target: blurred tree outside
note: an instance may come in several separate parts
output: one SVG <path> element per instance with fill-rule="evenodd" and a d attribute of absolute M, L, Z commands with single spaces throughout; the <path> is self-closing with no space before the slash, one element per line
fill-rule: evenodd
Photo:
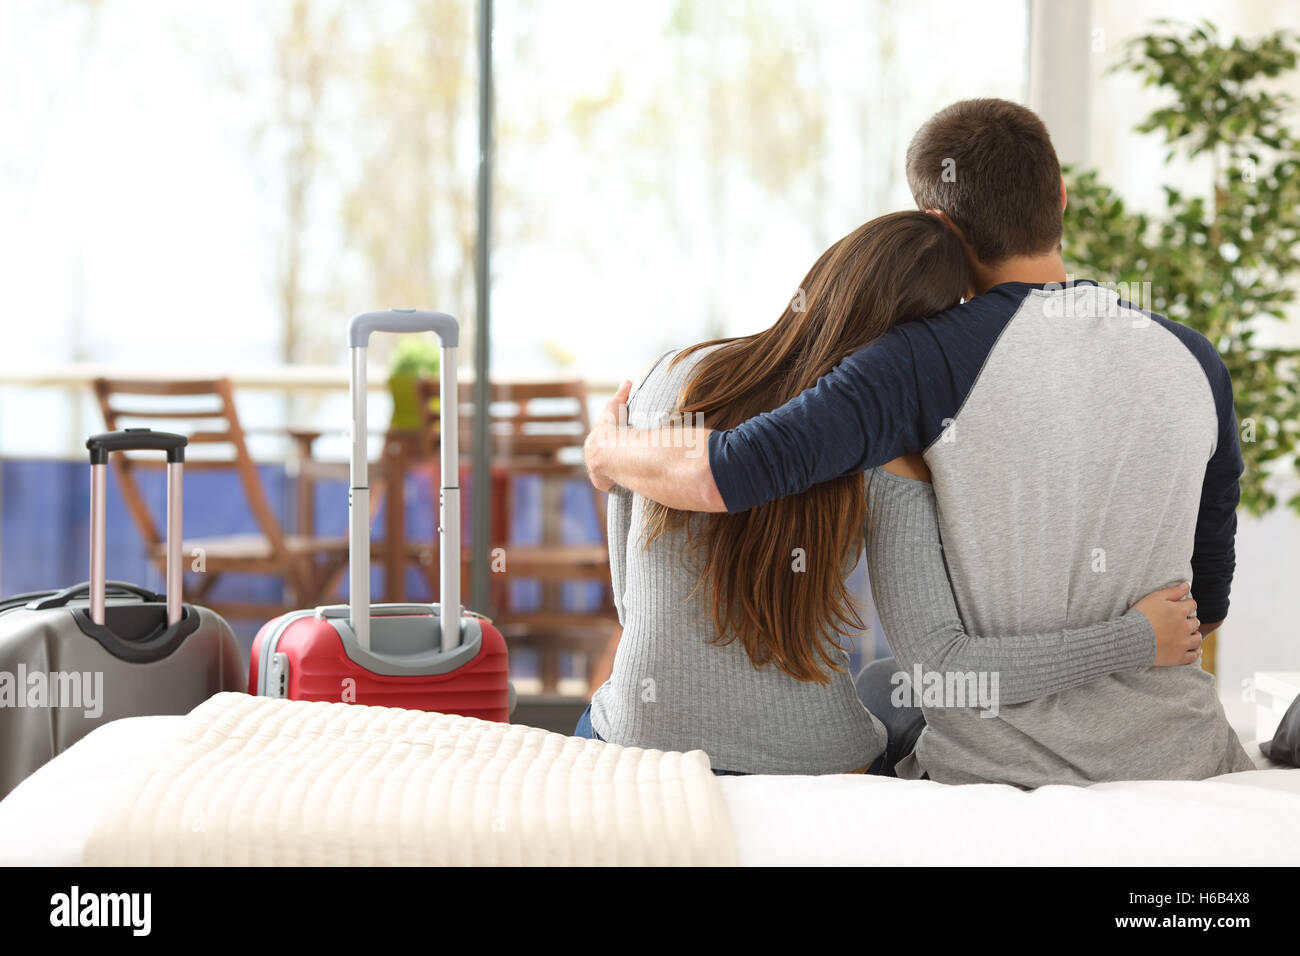
<path fill-rule="evenodd" d="M 293 0 L 274 36 L 272 122 L 273 138 L 282 179 L 280 220 L 275 237 L 276 252 L 273 285 L 281 314 L 280 359 L 287 364 L 306 359 L 313 351 L 309 328 L 309 292 L 305 278 L 309 234 L 312 226 L 312 206 L 321 166 L 325 159 L 322 127 L 326 85 L 339 66 L 331 59 L 340 39 L 343 26 L 339 10 L 308 0 Z"/>
<path fill-rule="evenodd" d="M 475 159 L 477 139 L 477 71 L 475 37 L 475 3 L 464 0 L 429 0 L 405 6 L 400 16 L 382 18 L 377 10 L 365 9 L 361 15 L 370 20 L 367 48 L 357 50 L 353 72 L 348 76 L 356 95 L 356 118 L 349 135 L 353 166 L 344 189 L 339 220 L 345 247 L 364 264 L 360 282 L 365 300 L 385 306 L 433 307 L 456 311 L 467 324 L 473 300 L 476 223 Z"/>
<path fill-rule="evenodd" d="M 883 0 L 850 16 L 816 17 L 796 5 L 777 3 L 674 0 L 661 23 L 655 63 L 633 62 L 612 71 L 603 87 L 572 102 L 568 127 L 592 163 L 617 164 L 619 186 L 649 199 L 659 225 L 686 248 L 696 249 L 719 275 L 742 271 L 774 230 L 796 230 L 818 253 L 847 230 L 840 196 L 854 196 L 853 206 L 874 215 L 887 211 L 903 171 L 898 118 L 905 90 L 893 36 L 869 29 L 874 17 L 887 16 L 893 5 Z M 698 324 L 689 342 L 725 335 L 737 320 L 725 286 L 718 282 L 700 290 Z M 870 42 L 848 65 L 831 62 L 831 31 L 868 35 Z M 768 314 L 742 317 L 749 328 L 774 320 L 784 303 L 773 300 Z M 813 259 L 788 262 L 789 294 Z M 666 331 L 660 348 L 684 345 L 679 332 Z M 655 74 L 661 80 L 647 88 L 632 71 Z M 842 70 L 851 70 L 852 83 L 844 82 Z M 837 66 L 842 72 L 838 84 L 831 77 Z M 858 160 L 845 169 L 846 155 Z M 627 224 L 634 233 L 647 225 Z"/>
<path fill-rule="evenodd" d="M 706 184 L 704 206 L 710 223 L 717 225 L 740 218 L 744 206 L 790 202 L 797 195 L 816 218 L 825 204 L 826 184 L 823 163 L 827 145 L 828 93 L 817 50 L 818 36 L 797 19 L 783 21 L 769 5 L 749 4 L 738 10 L 704 0 L 678 0 L 664 31 L 675 57 L 674 85 L 645 112 L 647 138 L 668 157 L 691 156 Z M 730 256 L 744 253 L 745 235 L 714 227 L 711 231 L 715 261 L 725 266 Z M 705 310 L 701 339 L 725 336 L 724 308 L 714 289 Z M 670 181 L 660 190 L 675 224 L 687 228 L 680 200 Z M 814 218 L 808 229 L 818 233 L 820 221 Z M 800 197 L 801 184 L 809 191 Z"/>

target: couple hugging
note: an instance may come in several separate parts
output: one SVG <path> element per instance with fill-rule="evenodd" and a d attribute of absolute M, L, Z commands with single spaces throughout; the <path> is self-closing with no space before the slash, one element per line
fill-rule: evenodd
<path fill-rule="evenodd" d="M 1004 100 L 956 102 L 927 121 L 908 146 L 906 175 L 919 209 L 875 218 L 833 245 L 813 265 L 792 305 L 766 331 L 671 352 L 619 392 L 585 444 L 590 479 L 608 492 L 612 589 L 624 630 L 611 678 L 596 694 L 576 733 L 645 749 L 706 750 L 717 773 L 877 773 L 955 783 L 998 782 L 1026 788 L 1127 779 L 1196 779 L 1253 768 L 1220 707 L 1213 678 L 1199 666 L 1201 642 L 1228 614 L 1241 463 L 1230 376 L 1212 344 L 1197 332 L 1133 305 L 1092 281 L 1067 281 L 1061 250 L 1066 189 L 1048 132 L 1034 112 Z M 842 639 L 863 625 L 847 581 L 864 550 L 876 607 L 894 657 L 851 677 Z M 919 676 L 937 692 L 898 693 Z"/>

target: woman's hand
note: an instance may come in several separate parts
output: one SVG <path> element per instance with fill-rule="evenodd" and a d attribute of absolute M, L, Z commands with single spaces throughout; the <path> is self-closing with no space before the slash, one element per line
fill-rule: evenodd
<path fill-rule="evenodd" d="M 1175 666 L 1194 663 L 1201 658 L 1202 636 L 1199 631 L 1200 622 L 1196 615 L 1196 602 L 1188 596 L 1190 584 L 1186 582 L 1148 594 L 1133 606 L 1149 619 L 1155 632 L 1156 648 L 1155 666 Z"/>

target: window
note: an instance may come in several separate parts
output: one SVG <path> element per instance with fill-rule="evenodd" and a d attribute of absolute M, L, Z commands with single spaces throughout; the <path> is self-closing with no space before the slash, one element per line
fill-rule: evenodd
<path fill-rule="evenodd" d="M 931 113 L 953 99 L 983 95 L 1024 98 L 1027 12 L 1019 0 L 976 5 L 927 2 L 803 3 L 678 0 L 625 4 L 504 0 L 497 5 L 496 68 L 498 231 L 495 238 L 492 365 L 500 373 L 544 374 L 566 369 L 613 385 L 665 350 L 713 337 L 752 332 L 774 321 L 811 264 L 829 244 L 873 216 L 913 205 L 903 175 L 903 155 L 912 132 Z"/>

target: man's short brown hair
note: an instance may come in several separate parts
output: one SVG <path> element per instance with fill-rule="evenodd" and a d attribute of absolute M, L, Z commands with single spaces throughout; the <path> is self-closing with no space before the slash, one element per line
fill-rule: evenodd
<path fill-rule="evenodd" d="M 958 227 L 978 260 L 992 265 L 1016 255 L 1035 255 L 1051 251 L 1059 244 L 1063 227 L 1060 193 L 1060 165 L 1045 125 L 1032 110 L 1009 101 L 989 98 L 959 101 L 938 112 L 919 129 L 908 146 L 906 166 L 909 186 L 920 209 L 940 209 Z"/>

